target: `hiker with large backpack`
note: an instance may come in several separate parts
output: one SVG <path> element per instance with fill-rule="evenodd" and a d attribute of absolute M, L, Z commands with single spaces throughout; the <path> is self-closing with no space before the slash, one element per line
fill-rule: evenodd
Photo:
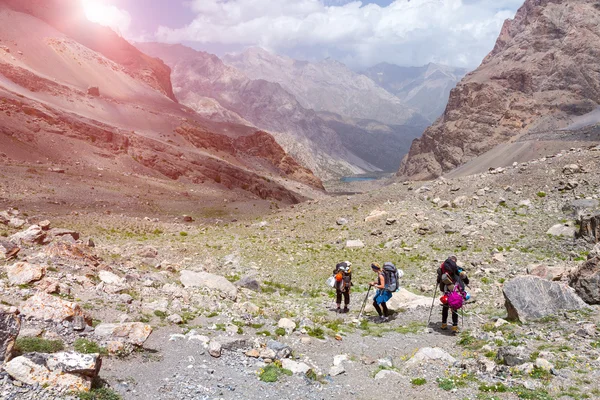
<path fill-rule="evenodd" d="M 388 321 L 389 311 L 386 304 L 391 298 L 394 292 L 399 291 L 399 280 L 403 274 L 390 262 L 385 262 L 383 268 L 377 263 L 372 263 L 371 266 L 373 272 L 377 273 L 378 277 L 377 281 L 370 282 L 370 286 L 377 288 L 377 292 L 373 300 L 373 305 L 379 316 L 379 322 L 384 322 Z"/>
<path fill-rule="evenodd" d="M 346 261 L 337 264 L 333 272 L 334 282 L 334 286 L 336 290 L 336 302 L 337 306 L 336 313 L 349 313 L 350 294 L 350 290 L 353 284 L 352 283 L 351 267 L 352 263 L 350 261 Z M 341 309 L 342 296 L 344 299 L 344 308 Z"/>
<path fill-rule="evenodd" d="M 437 271 L 437 282 L 443 295 L 440 299 L 442 303 L 442 322 L 441 329 L 445 330 L 449 327 L 447 323 L 450 309 L 452 311 L 452 333 L 458 333 L 458 311 L 463 305 L 466 297 L 465 286 L 469 284 L 469 279 L 465 271 L 458 266 L 456 256 L 451 256 L 441 264 Z"/>

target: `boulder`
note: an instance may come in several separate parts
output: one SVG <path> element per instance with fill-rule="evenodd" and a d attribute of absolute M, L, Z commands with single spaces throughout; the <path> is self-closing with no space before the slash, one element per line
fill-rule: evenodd
<path fill-rule="evenodd" d="M 391 370 L 385 370 L 385 369 L 380 371 L 375 375 L 374 379 L 377 380 L 394 380 L 399 381 L 402 376 L 401 374 L 395 371 Z"/>
<path fill-rule="evenodd" d="M 19 218 L 13 217 L 9 220 L 8 225 L 11 227 L 19 229 L 23 227 L 27 222 L 28 221 Z"/>
<path fill-rule="evenodd" d="M 11 242 L 7 241 L 0 240 L 0 260 L 9 259 L 16 256 L 19 252 L 20 251 L 20 247 Z"/>
<path fill-rule="evenodd" d="M 50 354 L 30 353 L 25 355 L 18 357 L 5 364 L 4 369 L 12 378 L 29 385 L 36 385 L 75 392 L 90 391 L 93 379 L 97 376 L 101 365 L 101 358 L 97 355 L 86 355 L 75 353 L 62 353 Z"/>
<path fill-rule="evenodd" d="M 9 360 L 15 341 L 19 334 L 21 323 L 20 319 L 16 313 L 4 312 L 0 311 L 0 367 L 3 365 L 5 361 Z"/>
<path fill-rule="evenodd" d="M 302 362 L 297 362 L 290 359 L 284 359 L 280 361 L 282 362 L 282 368 L 290 370 L 293 374 L 305 374 L 312 369 L 306 364 Z"/>
<path fill-rule="evenodd" d="M 43 278 L 46 272 L 46 267 L 41 265 L 31 264 L 24 262 L 19 262 L 14 264 L 7 267 L 6 270 L 9 282 L 12 285 L 23 285 L 28 284 L 35 281 L 38 281 Z"/>
<path fill-rule="evenodd" d="M 402 309 L 409 310 L 413 310 L 420 307 L 426 308 L 431 307 L 431 297 L 417 295 L 401 287 L 398 292 L 394 293 L 391 299 L 386 303 L 388 308 L 392 310 L 397 310 Z M 368 301 L 365 307 L 365 312 L 373 312 L 374 308 L 371 301 Z"/>
<path fill-rule="evenodd" d="M 569 272 L 568 268 L 564 266 L 560 266 L 550 267 L 543 265 L 539 265 L 528 271 L 528 274 L 552 281 L 558 281 L 562 280 L 562 278 L 567 276 Z"/>
<path fill-rule="evenodd" d="M 48 236 L 52 237 L 53 238 L 61 238 L 66 239 L 70 241 L 75 241 L 79 240 L 80 236 L 81 235 L 77 232 L 72 230 L 67 229 L 53 228 L 48 231 Z"/>
<path fill-rule="evenodd" d="M 64 300 L 58 297 L 43 293 L 38 293 L 26 300 L 21 307 L 20 311 L 25 316 L 34 318 L 45 321 L 62 322 L 66 320 L 71 320 L 78 315 L 84 316 L 83 312 L 77 303 Z"/>
<path fill-rule="evenodd" d="M 578 219 L 584 215 L 588 213 L 592 212 L 598 209 L 600 205 L 599 201 L 595 199 L 576 199 L 567 204 L 562 207 L 562 211 L 570 214 L 574 217 Z"/>
<path fill-rule="evenodd" d="M 570 164 L 563 167 L 563 174 L 568 175 L 570 175 L 582 172 L 582 170 L 580 166 L 576 164 Z"/>
<path fill-rule="evenodd" d="M 41 243 L 45 237 L 45 233 L 39 225 L 33 225 L 24 231 L 19 232 L 9 237 L 10 241 L 18 245 L 22 244 L 26 244 Z"/>
<path fill-rule="evenodd" d="M 541 318 L 550 315 L 554 315 L 560 311 L 582 309 L 587 307 L 584 301 L 576 294 L 574 290 L 565 284 L 546 280 L 535 276 L 519 276 L 505 283 L 503 287 L 503 292 L 505 299 L 505 304 L 508 314 L 508 319 L 517 320 L 523 323 L 528 320 Z"/>
<path fill-rule="evenodd" d="M 388 214 L 386 211 L 378 210 L 374 210 L 365 218 L 365 222 L 370 222 L 375 221 L 384 217 Z"/>
<path fill-rule="evenodd" d="M 355 248 L 362 248 L 365 246 L 363 242 L 360 240 L 348 240 L 345 247 L 348 248 L 352 249 Z"/>
<path fill-rule="evenodd" d="M 557 224 L 550 227 L 546 233 L 549 235 L 555 236 L 559 236 L 574 237 L 577 231 L 575 227 L 569 224 Z"/>
<path fill-rule="evenodd" d="M 95 329 L 94 333 L 97 337 L 119 339 L 136 346 L 142 346 L 152 332 L 152 326 L 139 322 L 130 322 L 128 323 L 100 324 Z"/>
<path fill-rule="evenodd" d="M 296 328 L 296 324 L 293 320 L 286 318 L 281 318 L 278 323 L 278 327 L 281 328 L 285 329 L 285 330 L 288 335 L 292 333 Z"/>
<path fill-rule="evenodd" d="M 599 214 L 591 215 L 588 214 L 580 217 L 579 224 L 580 222 L 580 228 L 578 233 L 578 237 L 583 238 L 587 240 L 592 243 L 596 243 L 600 242 L 600 212 Z"/>
<path fill-rule="evenodd" d="M 291 355 L 292 351 L 291 347 L 285 344 L 275 340 L 269 340 L 267 343 L 267 348 L 271 349 L 271 350 L 275 351 L 277 360 L 278 359 L 283 359 L 288 357 Z"/>
<path fill-rule="evenodd" d="M 513 347 L 515 346 L 505 346 L 499 348 L 497 354 L 496 358 L 500 364 L 503 364 L 509 366 L 514 366 L 519 365 L 524 363 L 530 359 L 530 354 L 528 354 L 523 346 Z"/>
<path fill-rule="evenodd" d="M 571 272 L 569 284 L 575 291 L 582 300 L 589 304 L 600 304 L 600 256 L 598 257 L 591 258 Z"/>
<path fill-rule="evenodd" d="M 436 360 L 442 361 L 449 364 L 453 363 L 457 360 L 442 349 L 438 348 L 425 347 L 419 350 L 411 359 L 406 362 L 406 365 L 409 366 L 426 363 Z"/>
<path fill-rule="evenodd" d="M 206 288 L 212 290 L 216 290 L 220 292 L 230 299 L 235 301 L 237 297 L 237 287 L 225 278 L 221 276 L 204 272 L 196 272 L 184 270 L 180 274 L 180 281 L 185 288 L 195 288 L 193 287 Z"/>
<path fill-rule="evenodd" d="M 113 273 L 109 271 L 103 270 L 99 272 L 98 276 L 101 281 L 107 284 L 112 285 L 122 286 L 125 285 L 125 279 L 124 279 Z"/>
<path fill-rule="evenodd" d="M 250 276 L 246 276 L 238 280 L 235 284 L 236 286 L 248 289 L 253 291 L 260 292 L 262 291 L 260 284 L 256 279 Z"/>

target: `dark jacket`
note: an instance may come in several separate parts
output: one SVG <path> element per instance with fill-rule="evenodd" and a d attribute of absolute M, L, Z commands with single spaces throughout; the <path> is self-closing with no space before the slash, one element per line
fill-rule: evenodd
<path fill-rule="evenodd" d="M 441 292 L 445 291 L 445 286 L 441 279 L 442 275 L 444 272 L 449 275 L 453 282 L 459 284 L 463 291 L 469 283 L 469 278 L 465 275 L 464 279 L 460 277 L 460 272 L 463 271 L 450 257 L 438 268 L 437 274 L 438 272 L 437 282 L 440 286 Z"/>
<path fill-rule="evenodd" d="M 352 276 L 351 272 L 342 272 L 342 281 L 336 281 L 335 287 L 337 292 L 338 291 L 344 292 L 348 290 L 349 290 L 352 285 Z M 342 262 L 342 263 L 337 264 L 335 269 L 334 269 L 333 273 L 334 277 L 338 272 L 340 272 L 341 267 L 347 268 L 345 267 L 347 267 L 346 263 Z"/>

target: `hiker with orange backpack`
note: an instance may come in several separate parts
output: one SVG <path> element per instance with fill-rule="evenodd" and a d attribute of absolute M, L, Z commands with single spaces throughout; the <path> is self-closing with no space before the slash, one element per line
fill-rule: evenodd
<path fill-rule="evenodd" d="M 462 306 L 465 299 L 468 295 L 465 291 L 465 286 L 469 284 L 469 279 L 465 271 L 458 266 L 456 256 L 451 256 L 441 264 L 437 271 L 437 282 L 443 295 L 440 299 L 442 303 L 442 322 L 441 329 L 445 330 L 449 327 L 447 323 L 450 309 L 452 309 L 452 333 L 458 333 L 458 311 Z"/>
<path fill-rule="evenodd" d="M 353 285 L 352 282 L 351 267 L 352 263 L 349 261 L 345 261 L 337 264 L 333 272 L 333 276 L 335 280 L 334 286 L 336 290 L 336 302 L 337 306 L 336 313 L 349 313 L 350 294 L 350 290 Z M 344 308 L 341 309 L 342 296 L 344 299 Z"/>

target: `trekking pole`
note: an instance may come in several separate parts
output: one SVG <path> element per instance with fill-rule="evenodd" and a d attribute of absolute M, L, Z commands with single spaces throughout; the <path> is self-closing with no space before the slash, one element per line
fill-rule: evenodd
<path fill-rule="evenodd" d="M 434 307 L 435 300 L 437 292 L 438 284 L 436 283 L 434 291 L 434 294 L 432 299 L 432 303 L 428 320 L 427 324 L 427 328 L 429 326 L 433 309 Z"/>
<path fill-rule="evenodd" d="M 362 305 L 361 310 L 359 314 L 358 319 L 360 320 L 361 317 L 366 305 L 367 300 L 369 296 L 370 291 L 372 287 L 370 284 L 366 295 Z"/>

